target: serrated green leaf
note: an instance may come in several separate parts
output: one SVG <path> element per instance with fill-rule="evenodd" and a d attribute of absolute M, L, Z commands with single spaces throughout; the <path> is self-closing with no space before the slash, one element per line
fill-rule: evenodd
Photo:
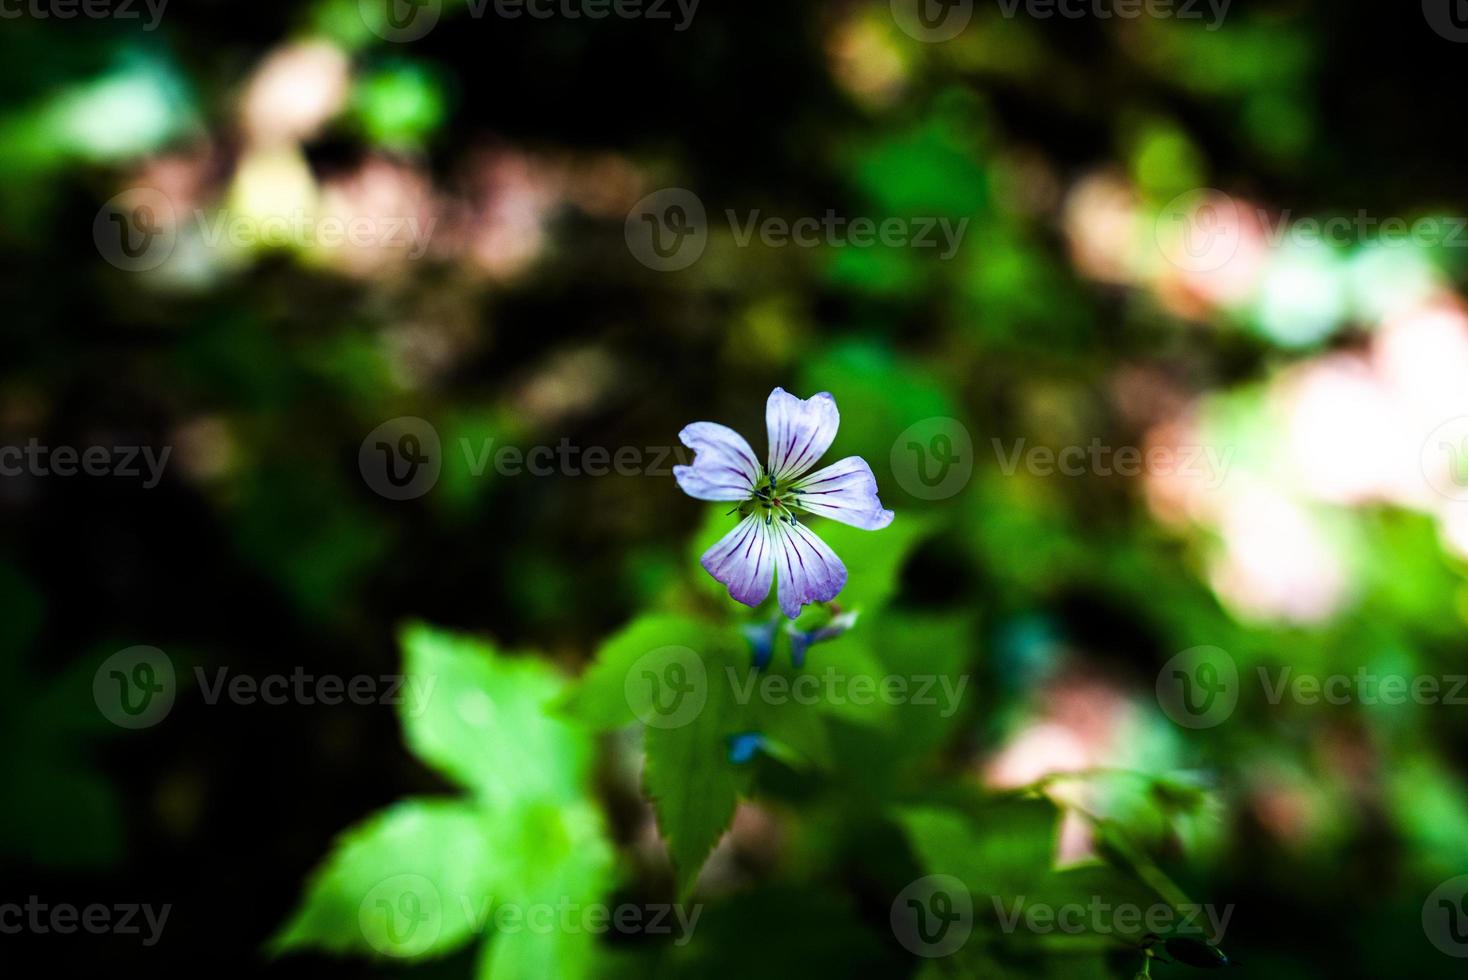
<path fill-rule="evenodd" d="M 743 668 L 745 656 L 732 646 L 720 645 L 709 650 L 703 659 L 708 678 L 705 702 L 680 724 L 672 727 L 649 726 L 645 738 L 646 761 L 645 784 L 655 810 L 658 827 L 669 849 L 680 895 L 690 892 L 703 863 L 732 820 L 739 793 L 747 783 L 749 770 L 728 761 L 728 737 L 746 729 L 747 717 L 735 700 L 727 672 Z"/>
<path fill-rule="evenodd" d="M 322 866 L 314 873 L 298 911 L 270 944 L 274 952 L 305 948 L 408 959 L 434 958 L 467 944 L 482 924 L 470 919 L 475 897 L 492 893 L 504 878 L 500 857 L 492 852 L 482 816 L 467 803 L 433 800 L 411 800 L 398 803 L 344 833 Z"/>

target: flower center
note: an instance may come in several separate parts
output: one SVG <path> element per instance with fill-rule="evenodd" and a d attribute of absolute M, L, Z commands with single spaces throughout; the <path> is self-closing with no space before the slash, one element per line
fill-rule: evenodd
<path fill-rule="evenodd" d="M 762 470 L 754 485 L 753 495 L 740 505 L 739 512 L 741 517 L 756 513 L 763 514 L 766 525 L 779 521 L 793 525 L 797 523 L 796 513 L 800 503 L 800 494 L 790 486 L 789 482 L 781 483 Z"/>

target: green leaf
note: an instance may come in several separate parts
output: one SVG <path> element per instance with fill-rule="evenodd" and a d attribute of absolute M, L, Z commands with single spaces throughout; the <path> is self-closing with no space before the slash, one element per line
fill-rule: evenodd
<path fill-rule="evenodd" d="M 434 800 L 409 800 L 397 804 L 344 833 L 325 863 L 314 873 L 298 912 L 271 942 L 273 952 L 304 948 L 412 959 L 440 956 L 464 945 L 483 924 L 470 919 L 475 897 L 493 893 L 504 875 L 499 858 L 491 849 L 482 816 L 466 803 Z"/>
<path fill-rule="evenodd" d="M 640 720 L 656 725 L 660 716 L 655 700 L 663 692 L 656 682 L 659 678 L 676 676 L 680 668 L 690 683 L 701 683 L 699 677 L 708 678 L 702 661 L 705 651 L 738 643 L 732 633 L 689 616 L 674 614 L 650 614 L 641 616 L 602 644 L 592 665 L 559 704 L 563 712 L 595 730 L 615 729 Z"/>
<path fill-rule="evenodd" d="M 679 722 L 661 727 L 650 724 L 645 737 L 646 761 L 645 786 L 653 801 L 658 827 L 669 849 L 680 895 L 690 892 L 703 863 L 732 820 L 739 793 L 747 783 L 749 770 L 728 761 L 728 737 L 746 729 L 747 715 L 735 699 L 728 673 L 732 669 L 737 677 L 746 664 L 747 655 L 729 643 L 711 647 L 703 656 L 707 678 L 704 703 L 691 711 L 683 705 L 668 717 Z M 698 691 L 690 691 L 685 697 L 696 698 Z"/>
<path fill-rule="evenodd" d="M 0 784 L 5 786 L 8 798 L 25 803 L 5 807 L 0 813 L 0 854 L 30 863 L 59 868 L 84 868 L 112 866 L 125 851 L 122 813 L 115 789 L 86 763 L 59 747 L 22 735 L 11 745 L 27 745 L 28 750 L 0 763 Z"/>
<path fill-rule="evenodd" d="M 833 763 L 831 746 L 825 718 L 816 706 L 793 700 L 766 701 L 756 698 L 751 701 L 749 715 L 751 719 L 750 730 L 758 731 L 796 752 L 799 762 L 829 769 Z"/>
<path fill-rule="evenodd" d="M 1042 800 L 996 802 L 973 814 L 950 809 L 928 807 L 904 809 L 897 815 L 928 873 L 952 875 L 962 881 L 973 897 L 975 910 L 992 908 L 989 897 L 1035 894 L 1037 886 L 1049 876 L 1053 861 L 1059 814 L 1054 805 Z"/>
<path fill-rule="evenodd" d="M 663 961 L 642 975 L 703 980 L 804 980 L 816 977 L 906 977 L 912 968 L 910 959 L 856 910 L 847 895 L 839 889 L 785 886 L 762 887 L 718 902 L 692 907 L 700 912 L 694 942 L 667 950 Z"/>
<path fill-rule="evenodd" d="M 538 659 L 501 657 L 485 642 L 419 625 L 408 628 L 403 637 L 409 685 L 418 685 L 406 688 L 401 712 L 406 741 L 416 755 L 474 793 L 494 811 L 509 809 L 525 801 L 573 801 L 582 798 L 590 747 L 582 732 L 547 713 L 547 707 L 561 692 L 564 682 L 550 667 Z"/>
<path fill-rule="evenodd" d="M 808 666 L 817 673 L 829 665 L 845 677 L 847 695 L 821 709 L 833 720 L 860 723 L 834 728 L 833 746 L 840 770 L 853 772 L 870 791 L 916 786 L 936 761 L 975 697 L 968 661 L 972 650 L 973 617 L 969 614 L 910 614 L 888 610 L 862 617 L 855 628 L 837 640 L 813 648 Z"/>
<path fill-rule="evenodd" d="M 938 519 L 931 515 L 918 512 L 901 512 L 887 528 L 877 531 L 863 530 L 828 520 L 812 523 L 811 528 L 842 560 L 849 570 L 847 585 L 835 600 L 843 609 L 872 610 L 885 604 L 895 595 L 899 587 L 902 567 L 919 544 L 937 529 Z"/>
<path fill-rule="evenodd" d="M 535 908 L 552 909 L 558 918 L 566 908 L 579 910 L 599 901 L 611 885 L 614 854 L 607 842 L 600 812 L 590 803 L 577 806 L 543 810 L 523 824 L 517 853 L 525 860 L 500 900 L 513 903 L 522 917 L 516 928 L 497 931 L 480 954 L 479 973 L 480 980 L 516 980 L 523 977 L 579 978 L 591 975 L 598 935 L 584 928 L 535 929 L 534 925 Z"/>
<path fill-rule="evenodd" d="M 506 906 L 519 925 L 492 937 L 480 955 L 480 976 L 507 978 L 537 976 L 586 977 L 591 971 L 595 934 L 558 928 L 535 928 L 530 911 L 542 905 L 555 916 L 566 906 L 587 907 L 611 888 L 614 858 L 601 813 L 585 785 L 591 738 L 585 730 L 545 713 L 548 705 L 563 693 L 564 682 L 543 661 L 500 656 L 480 640 L 414 625 L 402 635 L 408 676 L 402 716 L 407 743 L 426 761 L 471 789 L 475 795 L 462 801 L 411 801 L 395 805 L 347 834 L 309 886 L 300 911 L 271 944 L 276 952 L 305 947 L 415 959 L 443 955 L 498 926 L 497 913 Z"/>

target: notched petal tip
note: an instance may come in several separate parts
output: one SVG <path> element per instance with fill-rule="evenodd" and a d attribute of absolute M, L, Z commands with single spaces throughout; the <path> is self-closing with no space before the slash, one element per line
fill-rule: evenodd
<path fill-rule="evenodd" d="M 821 392 L 809 399 L 801 399 L 778 387 L 771 392 L 767 401 L 766 418 L 769 443 L 768 470 L 778 479 L 791 479 L 810 469 L 827 451 L 839 428 L 839 412 L 834 397 L 828 392 Z"/>

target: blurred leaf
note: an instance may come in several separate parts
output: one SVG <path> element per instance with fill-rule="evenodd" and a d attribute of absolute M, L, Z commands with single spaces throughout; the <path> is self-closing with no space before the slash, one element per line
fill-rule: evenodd
<path fill-rule="evenodd" d="M 400 802 L 345 833 L 309 884 L 300 909 L 270 944 L 275 952 L 310 947 L 336 952 L 421 958 L 441 955 L 464 945 L 483 924 L 469 921 L 473 906 L 463 899 L 495 893 L 504 873 L 497 856 L 490 851 L 481 816 L 468 804 L 450 801 L 420 800 Z"/>
<path fill-rule="evenodd" d="M 416 625 L 406 628 L 402 640 L 409 683 L 417 682 L 418 697 L 408 688 L 400 707 L 406 742 L 419 757 L 476 794 L 493 811 L 525 800 L 570 801 L 579 799 L 590 753 L 585 739 L 572 726 L 547 714 L 548 705 L 558 696 L 563 683 L 550 666 L 534 658 L 504 658 L 483 641 Z"/>
<path fill-rule="evenodd" d="M 974 898 L 976 914 L 993 912 L 992 897 L 1034 895 L 1052 871 L 1059 812 L 1046 800 L 996 801 L 972 815 L 957 810 L 934 808 L 912 808 L 899 811 L 898 817 L 927 873 L 951 875 L 963 882 Z"/>
<path fill-rule="evenodd" d="M 897 515 L 887 528 L 877 531 L 862 530 L 827 519 L 812 525 L 812 529 L 845 563 L 849 572 L 847 584 L 835 600 L 842 608 L 868 611 L 887 603 L 898 590 L 902 566 L 921 542 L 939 527 L 938 518 L 918 512 L 905 512 Z"/>
<path fill-rule="evenodd" d="M 787 980 L 808 980 L 813 977 L 902 976 L 905 966 L 893 944 L 861 920 L 845 897 L 825 889 L 787 887 L 766 887 L 702 907 L 696 942 L 668 951 L 651 975 L 704 980 Z"/>
<path fill-rule="evenodd" d="M 311 884 L 301 910 L 272 945 L 277 952 L 308 945 L 336 952 L 369 952 L 409 958 L 441 955 L 492 927 L 496 906 L 513 905 L 523 926 L 532 907 L 582 906 L 599 900 L 610 887 L 613 856 L 600 813 L 585 784 L 590 745 L 587 733 L 545 713 L 546 706 L 561 693 L 562 682 L 542 660 L 505 658 L 483 641 L 415 624 L 402 631 L 408 681 L 422 685 L 404 696 L 402 718 L 408 745 L 425 760 L 474 791 L 464 801 L 411 801 L 400 803 L 347 834 Z M 593 935 L 577 930 L 522 928 L 492 937 L 480 956 L 480 976 L 505 980 L 535 975 L 581 977 L 590 973 Z"/>
<path fill-rule="evenodd" d="M 30 745 L 28 735 L 6 732 L 7 758 L 0 765 L 0 784 L 12 804 L 0 809 L 0 853 L 10 858 L 49 867 L 82 868 L 113 865 L 124 851 L 119 800 L 112 786 L 80 760 L 41 744 Z"/>
<path fill-rule="evenodd" d="M 660 677 L 669 665 L 679 658 L 681 650 L 690 650 L 701 658 L 719 648 L 737 649 L 741 641 L 727 631 L 687 615 L 664 613 L 644 614 L 602 643 L 592 665 L 561 701 L 561 707 L 570 716 L 595 729 L 617 728 L 649 717 L 658 688 L 640 682 L 636 674 L 647 670 Z"/>
<path fill-rule="evenodd" d="M 355 92 L 356 109 L 360 124 L 370 142 L 395 149 L 413 148 L 421 144 L 439 128 L 446 113 L 444 84 L 429 64 L 417 62 L 393 62 L 362 78 Z"/>
<path fill-rule="evenodd" d="M 891 471 L 890 457 L 895 439 L 910 426 L 927 418 L 958 415 L 955 401 L 930 371 L 896 357 L 885 347 L 871 343 L 850 341 L 832 344 L 805 365 L 801 376 L 803 389 L 812 393 L 826 389 L 835 395 L 841 414 L 841 424 L 836 439 L 824 460 L 832 462 L 850 455 L 861 455 L 871 465 L 885 504 L 902 498 Z"/>
<path fill-rule="evenodd" d="M 576 806 L 542 810 L 538 819 L 525 822 L 514 853 L 534 868 L 521 871 L 503 895 L 493 896 L 501 901 L 513 901 L 526 909 L 541 906 L 559 909 L 569 904 L 577 908 L 598 901 L 610 889 L 614 854 L 605 837 L 600 814 L 590 802 Z M 527 928 L 494 934 L 481 954 L 479 976 L 484 980 L 516 980 L 523 977 L 582 977 L 590 975 L 599 937 L 589 929 L 559 929 L 543 930 Z"/>

